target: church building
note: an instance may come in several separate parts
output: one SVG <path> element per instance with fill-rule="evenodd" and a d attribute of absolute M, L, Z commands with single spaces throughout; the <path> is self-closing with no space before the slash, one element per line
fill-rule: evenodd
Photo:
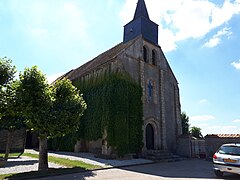
<path fill-rule="evenodd" d="M 148 150 L 176 152 L 177 139 L 182 133 L 181 119 L 180 114 L 181 112 L 178 83 L 176 78 L 158 42 L 158 25 L 150 19 L 144 0 L 138 0 L 136 10 L 132 21 L 124 26 L 124 33 L 122 42 L 83 65 L 65 74 L 61 78 L 65 77 L 73 81 L 77 79 L 88 79 L 104 72 L 106 69 L 115 72 L 120 71 L 126 73 L 141 86 L 142 90 L 143 116 L 143 124 L 142 129 L 143 135 L 142 141 L 143 145 L 142 152 L 147 152 Z M 104 142 L 100 141 L 99 146 L 102 146 L 102 154 L 109 154 L 108 150 L 103 148 Z M 93 146 L 98 146 L 96 142 Z"/>

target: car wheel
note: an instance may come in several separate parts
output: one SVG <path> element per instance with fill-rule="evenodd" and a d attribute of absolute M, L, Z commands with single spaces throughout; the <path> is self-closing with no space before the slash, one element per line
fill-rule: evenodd
<path fill-rule="evenodd" d="M 215 170 L 214 172 L 217 177 L 222 177 L 223 176 L 223 172 L 219 171 L 220 170 Z"/>

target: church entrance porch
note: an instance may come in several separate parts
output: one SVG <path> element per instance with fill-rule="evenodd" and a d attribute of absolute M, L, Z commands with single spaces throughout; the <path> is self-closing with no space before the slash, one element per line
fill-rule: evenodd
<path fill-rule="evenodd" d="M 152 125 L 150 124 L 148 124 L 146 128 L 146 146 L 147 150 L 153 150 L 154 148 L 154 129 Z"/>
<path fill-rule="evenodd" d="M 163 142 L 162 139 L 161 128 L 160 124 L 158 120 L 153 118 L 148 118 L 150 119 L 145 119 L 144 128 L 144 136 L 143 140 L 144 144 L 143 152 L 145 152 L 154 150 L 161 150 L 165 149 L 164 143 L 163 145 L 162 142 Z"/>

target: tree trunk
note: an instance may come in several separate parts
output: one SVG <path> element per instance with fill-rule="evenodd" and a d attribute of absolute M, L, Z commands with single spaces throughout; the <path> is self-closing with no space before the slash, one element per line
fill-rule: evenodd
<path fill-rule="evenodd" d="M 40 134 L 39 139 L 39 165 L 38 170 L 41 171 L 47 171 L 48 169 L 48 156 L 47 141 L 47 135 L 45 134 Z"/>
<path fill-rule="evenodd" d="M 8 131 L 8 133 L 6 145 L 5 154 L 4 161 L 7 161 L 9 156 L 11 146 L 12 142 L 12 134 L 13 132 L 12 131 Z"/>

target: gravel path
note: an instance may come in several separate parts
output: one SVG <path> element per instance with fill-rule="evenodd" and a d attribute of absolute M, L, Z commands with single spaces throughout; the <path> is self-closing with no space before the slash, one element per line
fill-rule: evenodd
<path fill-rule="evenodd" d="M 90 153 L 83 153 L 65 152 L 49 152 L 48 154 L 51 156 L 62 158 L 66 158 L 72 160 L 76 160 L 81 161 L 86 163 L 100 166 L 105 167 L 115 167 L 131 165 L 140 164 L 150 163 L 152 162 L 151 160 L 143 159 L 138 159 L 120 160 L 110 160 L 98 158 L 94 157 L 94 154 Z M 25 150 L 25 152 L 34 153 L 38 153 L 37 151 L 31 150 Z"/>
<path fill-rule="evenodd" d="M 19 173 L 24 172 L 37 171 L 38 169 L 38 159 L 31 158 L 22 156 L 23 157 L 18 158 L 15 158 L 9 159 L 5 167 L 1 168 L 0 169 L 0 174 L 4 174 Z M 64 168 L 64 166 L 61 166 L 53 163 L 49 163 L 49 167 L 52 168 Z"/>
<path fill-rule="evenodd" d="M 97 158 L 95 158 L 93 154 L 89 153 L 83 153 L 63 152 L 49 152 L 49 155 L 52 156 L 62 158 L 66 158 L 72 160 L 76 160 L 84 162 L 90 164 L 101 166 L 104 168 L 109 167 L 115 167 L 131 165 L 143 164 L 147 163 L 151 163 L 152 161 L 144 159 L 140 159 L 120 160 L 109 160 Z M 38 159 L 31 158 L 22 156 L 23 157 L 21 157 L 17 159 L 9 159 L 6 166 L 2 168 L 0 168 L 0 174 L 20 173 L 22 172 L 37 171 L 38 167 Z M 64 168 L 64 167 L 53 163 L 49 163 L 49 167 L 54 168 Z M 25 153 L 31 153 L 38 154 L 38 152 L 33 150 L 25 150 Z"/>

